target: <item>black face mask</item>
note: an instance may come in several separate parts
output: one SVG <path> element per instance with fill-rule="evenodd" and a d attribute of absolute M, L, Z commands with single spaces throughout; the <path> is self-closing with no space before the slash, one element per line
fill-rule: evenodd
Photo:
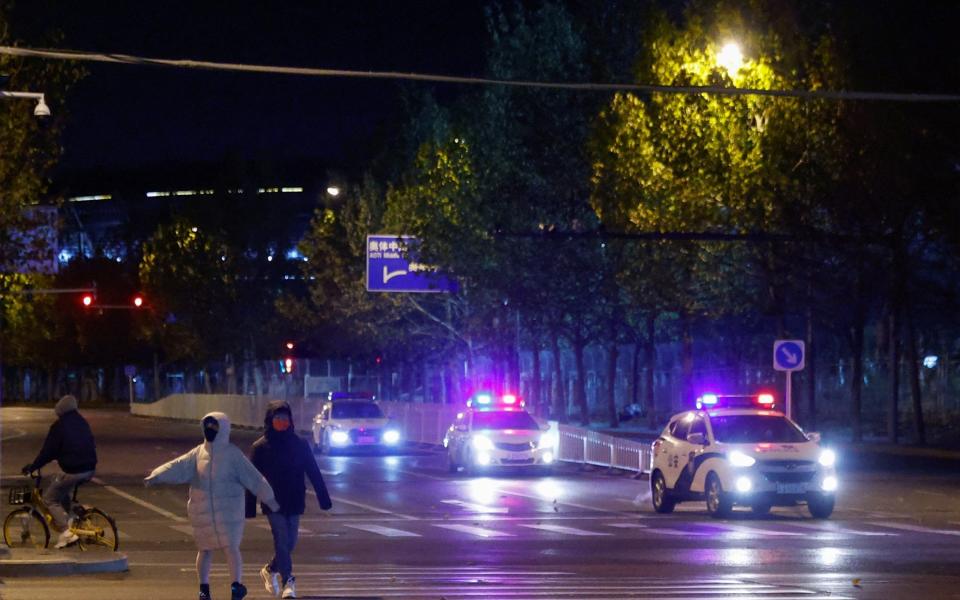
<path fill-rule="evenodd" d="M 213 442 L 218 434 L 219 428 L 219 423 L 212 417 L 204 420 L 203 425 L 203 430 L 204 438 L 209 442 Z"/>

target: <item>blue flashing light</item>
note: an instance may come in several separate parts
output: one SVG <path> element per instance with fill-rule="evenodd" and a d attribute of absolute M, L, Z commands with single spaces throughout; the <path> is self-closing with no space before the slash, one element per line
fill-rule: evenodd
<path fill-rule="evenodd" d="M 708 393 L 707 394 L 703 394 L 698 398 L 696 403 L 699 410 L 705 406 L 713 406 L 717 404 L 718 398 L 716 394 Z"/>
<path fill-rule="evenodd" d="M 486 405 L 491 404 L 492 400 L 491 395 L 487 394 L 478 394 L 476 397 L 477 404 Z"/>

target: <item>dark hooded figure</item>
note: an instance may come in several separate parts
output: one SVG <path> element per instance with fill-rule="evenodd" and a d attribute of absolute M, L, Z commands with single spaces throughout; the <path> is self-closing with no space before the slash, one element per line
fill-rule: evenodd
<path fill-rule="evenodd" d="M 305 477 L 310 479 L 321 509 L 328 510 L 333 506 L 316 461 L 306 441 L 299 437 L 294 431 L 292 411 L 288 403 L 283 401 L 273 401 L 268 404 L 264 422 L 266 433 L 252 444 L 251 461 L 273 487 L 280 509 L 275 512 L 265 505 L 261 505 L 262 510 L 269 520 L 274 541 L 275 553 L 273 559 L 260 572 L 266 590 L 275 596 L 282 592 L 282 598 L 296 598 L 295 580 L 292 574 L 292 563 L 291 554 L 296 544 L 300 517 L 305 512 Z M 247 518 L 256 517 L 256 501 L 252 494 L 247 494 Z"/>

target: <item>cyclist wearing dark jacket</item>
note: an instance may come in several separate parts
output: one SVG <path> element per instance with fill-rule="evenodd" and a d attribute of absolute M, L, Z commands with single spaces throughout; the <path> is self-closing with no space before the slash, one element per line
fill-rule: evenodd
<path fill-rule="evenodd" d="M 278 596 L 282 588 L 283 598 L 295 598 L 295 579 L 292 575 L 292 560 L 290 555 L 296 545 L 300 516 L 305 512 L 306 478 L 310 480 L 321 508 L 328 511 L 333 505 L 314 456 L 306 441 L 294 432 L 292 412 L 289 404 L 283 401 L 269 402 L 264 421 L 266 431 L 252 446 L 251 462 L 265 477 L 273 489 L 280 507 L 279 511 L 271 511 L 266 505 L 261 505 L 262 512 L 267 515 L 274 540 L 275 554 L 272 560 L 260 570 L 266 591 Z M 247 493 L 247 518 L 256 517 L 256 502 L 254 497 Z"/>
<path fill-rule="evenodd" d="M 61 548 L 77 540 L 77 535 L 69 531 L 70 521 L 66 512 L 70 508 L 71 496 L 74 487 L 91 479 L 94 475 L 97 462 L 96 446 L 92 431 L 87 421 L 77 410 L 78 406 L 76 398 L 71 395 L 65 395 L 57 403 L 54 410 L 58 418 L 50 427 L 42 448 L 32 463 L 24 466 L 22 471 L 26 474 L 39 469 L 56 459 L 63 473 L 54 476 L 44 494 L 44 500 L 53 518 L 53 526 L 61 532 L 56 547 Z"/>

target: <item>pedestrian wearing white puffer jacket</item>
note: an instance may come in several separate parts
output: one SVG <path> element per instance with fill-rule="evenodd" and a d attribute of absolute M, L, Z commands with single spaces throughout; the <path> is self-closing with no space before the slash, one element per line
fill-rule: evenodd
<path fill-rule="evenodd" d="M 159 484 L 190 484 L 187 508 L 198 550 L 196 565 L 200 587 L 199 600 L 210 600 L 209 579 L 214 549 L 223 549 L 232 577 L 231 600 L 241 600 L 246 594 L 246 588 L 242 583 L 242 558 L 240 550 L 244 526 L 245 490 L 249 490 L 262 502 L 273 510 L 279 509 L 271 486 L 240 450 L 229 442 L 230 421 L 224 413 L 212 412 L 202 419 L 203 443 L 181 456 L 153 470 L 143 483 L 148 486 Z"/>

